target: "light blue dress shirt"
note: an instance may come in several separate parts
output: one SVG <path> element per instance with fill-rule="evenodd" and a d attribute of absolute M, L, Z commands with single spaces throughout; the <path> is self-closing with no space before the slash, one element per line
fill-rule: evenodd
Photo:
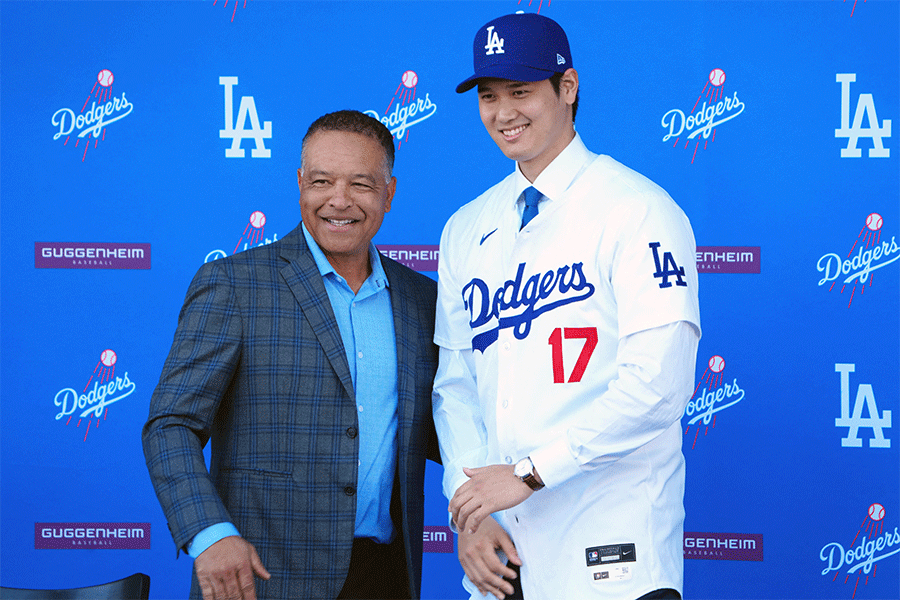
<path fill-rule="evenodd" d="M 372 272 L 355 295 L 342 276 L 337 274 L 303 224 L 302 230 L 325 285 L 340 332 L 356 394 L 359 438 L 359 459 L 355 537 L 367 537 L 384 544 L 393 541 L 394 530 L 390 515 L 390 504 L 397 459 L 398 397 L 397 380 L 396 342 L 388 280 L 383 270 L 377 250 L 371 243 L 369 249 Z M 188 554 L 194 558 L 222 538 L 240 534 L 232 523 L 219 523 L 206 528 L 196 535 L 187 548 Z"/>

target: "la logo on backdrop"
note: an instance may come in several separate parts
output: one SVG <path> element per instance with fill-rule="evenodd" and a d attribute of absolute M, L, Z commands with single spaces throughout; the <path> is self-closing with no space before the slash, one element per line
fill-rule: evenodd
<path fill-rule="evenodd" d="M 688 419 L 685 431 L 685 437 L 690 434 L 691 427 L 695 426 L 691 448 L 696 446 L 700 430 L 704 430 L 704 436 L 708 435 L 710 428 L 715 428 L 717 413 L 734 406 L 744 399 L 745 392 L 739 385 L 736 377 L 729 382 L 724 378 L 725 360 L 721 355 L 714 355 L 708 360 L 708 365 L 696 387 L 694 392 L 685 409 L 684 418 Z"/>
<path fill-rule="evenodd" d="M 101 141 L 105 141 L 107 126 L 128 116 L 133 111 L 133 106 L 123 93 L 114 97 L 112 90 L 115 75 L 108 69 L 102 69 L 98 73 L 92 88 L 78 113 L 70 108 L 60 108 L 50 118 L 55 130 L 53 140 L 64 139 L 63 145 L 68 147 L 71 137 L 75 135 L 74 148 L 83 147 L 81 160 L 84 162 L 92 137 L 94 149 Z"/>
<path fill-rule="evenodd" d="M 738 97 L 737 92 L 726 95 L 725 88 L 726 74 L 722 69 L 716 68 L 709 72 L 706 82 L 687 116 L 681 109 L 675 108 L 666 112 L 660 122 L 666 132 L 661 141 L 666 142 L 674 138 L 673 148 L 679 146 L 682 134 L 686 137 L 683 149 L 688 149 L 694 140 L 691 162 L 693 165 L 702 137 L 704 150 L 706 150 L 710 142 L 715 142 L 716 128 L 742 114 L 745 106 Z"/>
<path fill-rule="evenodd" d="M 818 282 L 819 287 L 826 286 L 828 291 L 838 289 L 842 295 L 849 288 L 848 308 L 852 305 L 858 286 L 860 295 L 864 294 L 866 287 L 873 288 L 874 272 L 895 262 L 900 258 L 900 246 L 892 234 L 890 241 L 881 238 L 884 221 L 881 215 L 873 212 L 866 216 L 865 222 L 846 255 L 833 252 L 823 254 L 817 263 L 817 269 L 823 276 Z"/>
<path fill-rule="evenodd" d="M 101 352 L 99 359 L 85 386 L 79 391 L 75 388 L 63 388 L 54 396 L 53 403 L 58 410 L 55 416 L 56 421 L 64 421 L 66 427 L 73 423 L 75 428 L 81 430 L 82 422 L 86 422 L 83 441 L 87 441 L 93 423 L 95 430 L 99 428 L 102 421 L 106 421 L 109 411 L 109 406 L 120 401 L 129 396 L 135 391 L 136 385 L 129 378 L 127 370 L 121 377 L 115 375 L 118 354 L 110 348 Z"/>
<path fill-rule="evenodd" d="M 895 525 L 892 530 L 889 525 L 885 526 L 886 511 L 884 505 L 875 501 L 868 507 L 866 515 L 853 538 L 846 548 L 839 542 L 833 541 L 825 544 L 819 552 L 819 557 L 825 565 L 820 575 L 825 576 L 833 573 L 831 579 L 835 582 L 842 581 L 845 585 L 853 581 L 852 598 L 856 598 L 860 582 L 867 586 L 871 578 L 876 577 L 879 562 L 900 553 L 900 529 Z"/>
<path fill-rule="evenodd" d="M 868 448 L 883 448 L 887 449 L 891 447 L 891 441 L 885 434 L 885 430 L 892 428 L 892 410 L 879 411 L 873 386 L 868 383 L 862 383 L 857 386 L 857 391 L 853 405 L 851 410 L 851 393 L 850 374 L 855 372 L 857 364 L 849 363 L 836 363 L 834 371 L 840 374 L 840 416 L 835 419 L 835 426 L 840 429 L 847 428 L 847 435 L 841 439 L 841 447 L 862 448 L 864 444 L 859 435 L 860 429 L 872 429 L 872 436 L 868 441 Z M 862 415 L 864 408 L 869 416 Z"/>
<path fill-rule="evenodd" d="M 841 149 L 840 154 L 841 158 L 860 158 L 862 154 L 861 149 L 857 147 L 858 139 L 863 138 L 871 138 L 873 146 L 867 150 L 867 156 L 871 158 L 890 158 L 890 149 L 884 147 L 883 137 L 891 137 L 891 120 L 885 119 L 879 124 L 874 102 L 874 96 L 870 93 L 859 93 L 852 123 L 850 119 L 850 107 L 851 101 L 850 84 L 856 82 L 857 73 L 838 73 L 835 81 L 841 84 L 841 99 L 840 128 L 835 130 L 835 138 L 847 138 L 847 146 Z M 863 127 L 864 117 L 868 122 L 868 127 Z"/>

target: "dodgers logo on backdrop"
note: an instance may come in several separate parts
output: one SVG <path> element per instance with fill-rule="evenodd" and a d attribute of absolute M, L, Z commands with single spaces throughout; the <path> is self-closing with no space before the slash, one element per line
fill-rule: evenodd
<path fill-rule="evenodd" d="M 224 86 L 224 98 L 225 128 L 219 131 L 219 138 L 232 138 L 231 147 L 225 150 L 225 156 L 231 158 L 245 158 L 245 152 L 240 146 L 243 139 L 254 139 L 255 147 L 251 152 L 252 158 L 271 158 L 271 150 L 265 147 L 264 139 L 272 139 L 272 121 L 264 121 L 261 128 L 254 96 L 241 96 L 236 123 L 233 114 L 233 89 L 238 83 L 238 77 L 219 77 L 219 84 Z M 251 127 L 246 127 L 248 119 Z"/>
<path fill-rule="evenodd" d="M 836 363 L 834 371 L 840 374 L 840 416 L 835 419 L 835 426 L 839 428 L 847 428 L 847 436 L 841 439 L 841 447 L 863 448 L 863 440 L 859 438 L 859 429 L 871 429 L 873 437 L 869 438 L 868 448 L 891 448 L 891 440 L 885 437 L 884 429 L 890 429 L 892 425 L 892 413 L 889 409 L 879 413 L 873 386 L 867 383 L 859 384 L 852 409 L 850 405 L 851 388 L 850 383 L 850 373 L 855 372 L 856 365 L 847 363 Z M 863 408 L 867 410 L 868 416 L 863 416 Z"/>
<path fill-rule="evenodd" d="M 273 233 L 272 239 L 265 236 L 264 228 L 266 223 L 266 217 L 263 212 L 256 210 L 251 213 L 249 220 L 232 252 L 234 254 L 246 250 L 251 247 L 267 245 L 277 241 L 277 233 Z M 217 249 L 209 252 L 204 259 L 204 264 L 229 255 L 223 250 Z"/>
<path fill-rule="evenodd" d="M 850 122 L 850 109 L 851 103 L 850 84 L 856 82 L 856 73 L 838 73 L 835 81 L 841 84 L 841 99 L 840 128 L 835 130 L 835 138 L 847 138 L 847 146 L 841 149 L 840 158 L 858 158 L 862 155 L 857 143 L 860 138 L 870 138 L 873 145 L 867 152 L 867 157 L 881 157 L 886 158 L 890 156 L 890 149 L 884 147 L 883 138 L 891 136 L 891 120 L 884 119 L 880 126 L 876 112 L 873 95 L 869 93 L 860 93 L 856 103 L 852 126 Z M 868 126 L 863 128 L 863 122 L 864 116 L 868 122 Z"/>
<path fill-rule="evenodd" d="M 127 370 L 121 377 L 114 375 L 118 358 L 117 353 L 111 349 L 107 349 L 100 353 L 100 358 L 86 384 L 80 393 L 74 388 L 63 388 L 54 396 L 53 403 L 58 410 L 55 416 L 56 421 L 64 421 L 67 426 L 75 420 L 75 429 L 80 429 L 83 421 L 87 420 L 83 439 L 85 442 L 93 424 L 95 429 L 99 428 L 102 421 L 106 421 L 110 405 L 118 402 L 131 395 L 136 390 L 136 385 L 130 381 Z"/>
<path fill-rule="evenodd" d="M 739 99 L 736 91 L 729 96 L 724 95 L 724 86 L 726 75 L 722 69 L 716 68 L 709 73 L 708 79 L 688 115 L 678 108 L 669 110 L 662 116 L 661 125 L 667 132 L 662 139 L 664 143 L 675 137 L 674 147 L 679 146 L 680 136 L 686 134 L 684 149 L 689 147 L 691 140 L 695 140 L 691 162 L 693 164 L 702 137 L 704 151 L 710 142 L 715 142 L 716 128 L 740 115 L 746 106 Z"/>
<path fill-rule="evenodd" d="M 708 365 L 685 409 L 684 417 L 688 419 L 685 435 L 687 436 L 692 426 L 696 425 L 695 431 L 691 448 L 695 448 L 701 427 L 704 431 L 704 436 L 708 435 L 710 427 L 715 428 L 717 413 L 734 406 L 744 399 L 745 392 L 740 386 L 736 377 L 729 382 L 725 382 L 724 372 L 725 366 L 725 359 L 719 355 L 714 355 L 708 360 Z"/>
<path fill-rule="evenodd" d="M 470 327 L 475 330 L 489 324 L 497 324 L 490 329 L 476 334 L 472 339 L 472 349 L 483 352 L 498 339 L 500 329 L 512 327 L 516 338 L 522 340 L 529 335 L 532 321 L 544 313 L 573 302 L 584 301 L 594 294 L 595 286 L 587 280 L 583 271 L 583 263 L 579 262 L 542 273 L 533 274 L 523 283 L 526 263 L 519 263 L 515 279 L 506 281 L 504 285 L 491 292 L 486 282 L 475 277 L 461 289 L 465 309 L 471 313 Z M 502 312 L 523 308 L 519 314 L 508 316 Z"/>
<path fill-rule="evenodd" d="M 82 162 L 84 162 L 92 137 L 94 149 L 99 142 L 105 140 L 107 126 L 124 118 L 132 112 L 133 106 L 123 92 L 118 96 L 112 96 L 113 74 L 109 69 L 101 69 L 91 91 L 77 115 L 73 109 L 61 108 L 52 115 L 51 122 L 56 131 L 52 139 L 57 140 L 65 136 L 63 145 L 67 146 L 73 133 L 76 137 L 75 144 L 76 149 L 83 142 Z"/>
<path fill-rule="evenodd" d="M 900 531 L 896 525 L 892 529 L 885 525 L 886 512 L 883 503 L 875 502 L 867 508 L 867 515 L 846 549 L 842 543 L 833 541 L 825 544 L 819 552 L 819 557 L 825 565 L 820 575 L 825 576 L 833 573 L 831 581 L 839 581 L 839 575 L 844 574 L 843 585 L 848 583 L 855 574 L 853 593 L 854 599 L 864 574 L 864 585 L 868 585 L 870 578 L 876 576 L 878 562 L 900 553 Z"/>
<path fill-rule="evenodd" d="M 404 141 L 408 141 L 408 132 L 410 128 L 430 118 L 436 113 L 437 107 L 430 99 L 427 92 L 424 98 L 416 98 L 418 79 L 417 72 L 408 69 L 401 75 L 401 81 L 382 117 L 376 110 L 365 110 L 365 114 L 381 121 L 398 140 L 398 149 Z"/>
<path fill-rule="evenodd" d="M 848 309 L 852 304 L 858 286 L 862 295 L 867 287 L 872 287 L 874 279 L 874 272 L 895 262 L 900 258 L 900 248 L 894 235 L 889 241 L 882 239 L 883 217 L 877 213 L 870 213 L 866 218 L 863 226 L 847 254 L 829 253 L 823 255 L 817 262 L 817 270 L 824 275 L 818 282 L 819 287 L 829 284 L 828 291 L 835 289 L 837 283 L 841 283 L 840 291 L 842 295 L 849 285 L 851 290 L 848 302 Z"/>

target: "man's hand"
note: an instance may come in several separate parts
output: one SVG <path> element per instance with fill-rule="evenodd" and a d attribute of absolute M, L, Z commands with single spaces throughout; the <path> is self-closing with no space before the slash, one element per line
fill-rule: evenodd
<path fill-rule="evenodd" d="M 521 566 L 522 562 L 509 535 L 490 515 L 482 524 L 476 533 L 470 533 L 460 530 L 458 554 L 460 563 L 469 578 L 483 595 L 491 593 L 500 600 L 504 599 L 506 594 L 512 594 L 514 589 L 511 583 L 504 581 L 502 577 L 515 578 L 515 572 L 500 561 L 496 549 L 502 550 L 513 564 Z"/>
<path fill-rule="evenodd" d="M 516 476 L 512 465 L 491 465 L 486 467 L 470 469 L 465 467 L 464 472 L 470 479 L 458 488 L 448 507 L 460 532 L 466 530 L 470 533 L 476 532 L 481 522 L 494 512 L 516 506 L 528 498 L 533 492 L 529 486 Z"/>
<path fill-rule="evenodd" d="M 256 600 L 253 574 L 268 580 L 270 575 L 263 565 L 255 549 L 249 542 L 238 536 L 229 536 L 218 541 L 203 552 L 195 559 L 194 566 L 204 600 L 222 600 L 229 599 Z"/>

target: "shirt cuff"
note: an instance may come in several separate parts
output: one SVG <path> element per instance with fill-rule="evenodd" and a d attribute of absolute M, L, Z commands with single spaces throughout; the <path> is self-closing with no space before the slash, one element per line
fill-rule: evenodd
<path fill-rule="evenodd" d="M 554 489 L 570 479 L 581 473 L 581 467 L 571 455 L 567 439 L 564 435 L 549 443 L 532 451 L 529 456 L 541 480 L 548 489 Z"/>
<path fill-rule="evenodd" d="M 196 559 L 199 555 L 215 543 L 226 537 L 233 536 L 240 536 L 239 532 L 233 524 L 227 522 L 223 522 L 208 527 L 199 532 L 187 546 L 186 551 L 191 557 Z"/>

